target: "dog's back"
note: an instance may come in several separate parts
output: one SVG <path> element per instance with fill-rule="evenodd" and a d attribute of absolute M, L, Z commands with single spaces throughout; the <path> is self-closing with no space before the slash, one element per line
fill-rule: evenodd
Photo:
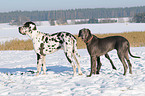
<path fill-rule="evenodd" d="M 121 46 L 127 46 L 129 43 L 127 39 L 121 36 L 108 36 L 110 37 L 100 38 L 99 37 L 99 41 L 100 45 L 99 43 L 100 47 L 101 45 L 105 47 L 106 46 L 107 47 L 111 47 L 109 48 L 110 50 L 109 51 L 113 49 L 117 49 Z"/>

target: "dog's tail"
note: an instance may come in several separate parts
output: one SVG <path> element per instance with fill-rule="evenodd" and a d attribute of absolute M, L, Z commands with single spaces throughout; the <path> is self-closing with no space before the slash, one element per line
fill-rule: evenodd
<path fill-rule="evenodd" d="M 80 56 L 77 50 L 77 42 L 76 38 L 73 38 L 73 53 L 75 53 L 79 58 Z"/>
<path fill-rule="evenodd" d="M 131 57 L 136 58 L 142 58 L 138 56 L 133 56 L 130 51 L 130 45 L 128 41 L 128 51 Z"/>

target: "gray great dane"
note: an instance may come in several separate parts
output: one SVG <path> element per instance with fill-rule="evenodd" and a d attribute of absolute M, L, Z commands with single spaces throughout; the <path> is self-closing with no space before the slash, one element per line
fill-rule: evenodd
<path fill-rule="evenodd" d="M 37 29 L 35 23 L 31 22 L 27 22 L 23 25 L 25 26 L 19 27 L 19 30 L 20 34 L 24 35 L 28 35 L 32 40 L 34 49 L 37 55 L 37 72 L 36 76 L 38 76 L 41 70 L 41 66 L 42 66 L 44 74 L 46 74 L 46 69 L 45 58 L 47 54 L 50 54 L 55 52 L 60 49 L 63 49 L 66 56 L 66 57 L 71 64 L 73 68 L 74 73 L 74 77 L 76 74 L 76 67 L 73 61 L 73 57 L 76 62 L 78 66 L 78 71 L 79 75 L 82 75 L 82 72 L 78 61 L 76 57 L 76 55 L 80 56 L 79 55 L 77 51 L 77 45 L 76 47 L 77 43 L 76 38 L 71 34 L 67 32 L 60 32 L 52 34 L 49 34 L 43 33 L 38 30 Z"/>
<path fill-rule="evenodd" d="M 109 59 L 110 62 L 114 70 L 115 69 L 116 69 L 113 63 L 108 54 L 108 52 L 114 49 L 118 50 L 117 51 L 118 56 L 123 65 L 124 69 L 124 74 L 122 75 L 126 75 L 127 69 L 128 67 L 125 61 L 125 58 L 129 66 L 129 73 L 132 74 L 132 64 L 130 62 L 128 54 L 129 53 L 131 57 L 137 58 L 141 58 L 140 57 L 134 56 L 131 54 L 130 49 L 130 45 L 127 39 L 121 36 L 112 36 L 104 38 L 99 38 L 94 35 L 92 35 L 90 30 L 85 28 L 79 31 L 79 33 L 78 37 L 82 37 L 80 38 L 86 43 L 88 52 L 90 56 L 91 60 L 91 70 L 90 75 L 87 76 L 90 77 L 93 73 L 95 74 L 99 74 L 100 69 L 102 64 L 101 64 L 100 60 L 100 56 L 103 55 L 105 55 L 106 58 Z M 96 66 L 96 60 L 97 62 L 97 69 Z"/>

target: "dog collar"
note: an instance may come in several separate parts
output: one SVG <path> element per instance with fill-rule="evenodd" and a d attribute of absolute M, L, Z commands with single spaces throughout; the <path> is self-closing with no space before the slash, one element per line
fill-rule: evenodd
<path fill-rule="evenodd" d="M 88 43 L 93 39 L 93 35 L 92 37 L 85 43 Z"/>

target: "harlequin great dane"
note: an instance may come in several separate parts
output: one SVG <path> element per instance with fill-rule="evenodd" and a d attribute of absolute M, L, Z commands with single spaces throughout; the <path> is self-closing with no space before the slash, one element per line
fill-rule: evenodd
<path fill-rule="evenodd" d="M 129 73 L 132 74 L 132 64 L 130 62 L 128 54 L 129 52 L 130 56 L 131 56 L 135 58 L 139 58 L 141 57 L 134 56 L 131 54 L 130 49 L 130 45 L 127 39 L 121 36 L 111 36 L 104 38 L 99 38 L 92 34 L 91 35 L 91 31 L 88 29 L 84 28 L 79 31 L 79 38 L 80 36 L 85 43 L 86 43 L 88 52 L 89 52 L 91 60 L 91 70 L 90 75 L 87 76 L 89 77 L 93 74 L 91 73 L 97 74 L 95 73 L 99 74 L 100 69 L 102 64 L 101 64 L 100 60 L 100 56 L 103 55 L 105 55 L 106 58 L 109 59 L 110 62 L 114 70 L 115 69 L 116 69 L 113 63 L 108 54 L 108 52 L 114 49 L 118 50 L 117 51 L 118 56 L 124 67 L 124 75 L 126 75 L 127 70 L 127 66 L 125 62 L 125 58 L 129 66 Z M 96 60 L 97 62 L 97 70 L 96 67 Z"/>
<path fill-rule="evenodd" d="M 77 42 L 75 37 L 71 34 L 66 32 L 60 32 L 52 34 L 49 34 L 43 33 L 38 30 L 37 31 L 36 24 L 32 22 L 27 22 L 23 25 L 25 26 L 19 27 L 19 33 L 23 35 L 28 35 L 32 40 L 34 49 L 37 55 L 37 72 L 36 76 L 38 76 L 41 70 L 41 66 L 42 66 L 44 74 L 46 74 L 46 69 L 45 58 L 47 54 L 50 54 L 55 52 L 60 49 L 64 49 L 64 54 L 65 52 L 66 57 L 71 64 L 73 68 L 74 73 L 74 77 L 76 74 L 76 67 L 72 59 L 73 59 L 73 57 L 76 62 L 78 66 L 78 69 L 79 75 L 82 75 L 82 72 L 78 61 L 76 57 L 76 55 L 80 56 L 79 55 L 77 51 L 77 45 L 76 47 Z"/>

